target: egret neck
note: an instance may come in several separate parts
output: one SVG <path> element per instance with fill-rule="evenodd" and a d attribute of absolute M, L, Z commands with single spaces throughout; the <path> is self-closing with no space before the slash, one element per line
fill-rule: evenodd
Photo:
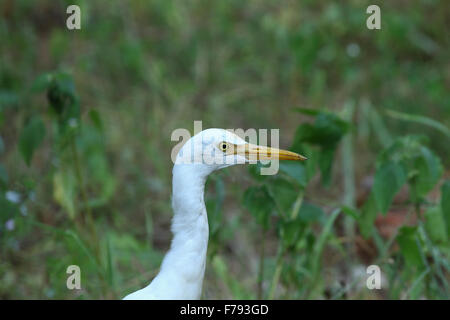
<path fill-rule="evenodd" d="M 158 293 L 157 299 L 200 299 L 204 274 L 205 270 L 209 231 L 207 214 L 204 199 L 204 188 L 207 177 L 211 172 L 211 168 L 203 164 L 175 164 L 173 168 L 172 193 L 172 205 L 174 214 L 171 227 L 173 238 L 170 249 L 164 258 L 159 273 L 149 286 L 154 293 Z"/>

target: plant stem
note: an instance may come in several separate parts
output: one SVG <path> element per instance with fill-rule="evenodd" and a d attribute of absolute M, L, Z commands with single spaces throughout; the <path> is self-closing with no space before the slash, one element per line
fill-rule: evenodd
<path fill-rule="evenodd" d="M 85 207 L 81 209 L 80 212 L 82 216 L 83 223 L 88 226 L 91 232 L 92 239 L 94 246 L 95 251 L 98 261 L 100 261 L 100 254 L 99 241 L 91 211 L 88 205 L 88 198 L 83 179 L 81 169 L 81 165 L 79 159 L 75 138 L 71 139 L 71 147 L 73 156 L 74 166 L 76 176 L 78 184 L 79 184 L 82 198 Z M 86 210 L 86 214 L 83 214 L 84 210 Z"/>
<path fill-rule="evenodd" d="M 281 244 L 280 243 L 278 250 L 276 264 L 276 268 L 273 276 L 270 290 L 269 294 L 268 299 L 271 300 L 274 298 L 275 291 L 278 285 L 279 280 L 281 273 L 283 265 L 283 261 L 284 251 Z"/>
<path fill-rule="evenodd" d="M 295 220 L 297 217 L 303 202 L 304 192 L 305 191 L 301 190 L 298 195 L 294 203 L 290 218 L 291 220 Z"/>
<path fill-rule="evenodd" d="M 263 230 L 260 251 L 259 271 L 258 278 L 258 291 L 257 296 L 260 301 L 262 298 L 263 285 L 264 275 L 264 270 L 265 250 L 265 242 L 267 231 L 264 227 Z"/>
<path fill-rule="evenodd" d="M 344 204 L 352 208 L 354 208 L 356 204 L 356 197 L 355 178 L 353 148 L 353 135 L 351 132 L 343 138 L 342 147 L 342 162 L 344 189 L 344 193 L 343 200 Z M 348 216 L 344 216 L 344 222 L 345 234 L 353 239 L 355 234 L 354 219 Z M 354 114 L 355 108 L 353 101 L 349 101 L 345 106 L 343 113 L 343 119 L 352 122 Z M 349 251 L 353 252 L 354 247 L 350 241 L 346 246 Z"/>

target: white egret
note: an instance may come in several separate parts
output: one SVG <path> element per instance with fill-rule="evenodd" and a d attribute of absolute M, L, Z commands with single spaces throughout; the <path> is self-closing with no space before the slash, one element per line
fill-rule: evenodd
<path fill-rule="evenodd" d="M 221 129 L 207 129 L 190 138 L 180 150 L 177 156 L 173 169 L 172 192 L 172 205 L 174 213 L 171 229 L 173 234 L 171 246 L 164 258 L 158 274 L 149 285 L 128 295 L 124 299 L 136 300 L 147 299 L 200 299 L 205 268 L 209 231 L 207 214 L 204 199 L 204 187 L 208 175 L 214 171 L 234 164 L 245 163 L 255 159 L 264 160 L 305 160 L 306 158 L 296 153 L 284 150 L 250 144 L 231 132 Z"/>

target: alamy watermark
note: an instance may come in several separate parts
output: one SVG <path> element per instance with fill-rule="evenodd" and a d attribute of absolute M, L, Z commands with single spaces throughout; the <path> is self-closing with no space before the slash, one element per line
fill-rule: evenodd
<path fill-rule="evenodd" d="M 377 289 L 381 289 L 381 270 L 379 266 L 377 265 L 371 265 L 367 267 L 366 271 L 369 276 L 368 277 L 366 281 L 366 285 L 369 290 Z"/>
<path fill-rule="evenodd" d="M 236 129 L 228 129 L 217 136 L 212 136 L 204 133 L 202 127 L 202 121 L 194 121 L 194 134 L 192 137 L 189 130 L 182 128 L 178 128 L 173 131 L 171 135 L 171 141 L 180 141 L 173 148 L 171 154 L 171 159 L 174 164 L 183 164 L 202 163 L 210 165 L 221 165 L 225 166 L 237 164 L 261 162 L 264 166 L 261 167 L 261 175 L 273 175 L 277 173 L 279 169 L 279 161 L 276 157 L 266 158 L 261 158 L 255 153 L 248 152 L 247 148 L 252 148 L 259 151 L 268 146 L 269 136 L 271 146 L 270 150 L 278 150 L 279 146 L 279 129 Z M 219 149 L 217 143 L 223 142 L 228 148 L 226 153 Z M 186 145 L 187 141 L 191 141 L 190 145 Z M 196 140 L 190 140 L 194 136 Z"/>
<path fill-rule="evenodd" d="M 67 274 L 71 274 L 67 277 L 66 285 L 69 290 L 77 289 L 81 289 L 81 270 L 79 266 L 77 265 L 71 265 L 67 267 L 66 272 Z"/>
<path fill-rule="evenodd" d="M 70 15 L 68 17 L 66 20 L 66 25 L 67 29 L 72 30 L 81 30 L 81 8 L 77 5 L 69 5 L 66 10 L 66 13 Z M 366 13 L 371 15 L 366 19 L 366 25 L 368 29 L 372 30 L 377 29 L 381 29 L 381 8 L 377 5 L 371 5 L 366 8 Z"/>
<path fill-rule="evenodd" d="M 71 5 L 67 7 L 66 12 L 66 13 L 71 15 L 66 19 L 66 25 L 69 30 L 80 30 L 81 28 L 81 10 L 79 6 L 77 5 Z"/>
<path fill-rule="evenodd" d="M 379 6 L 377 5 L 371 5 L 367 7 L 366 12 L 366 13 L 371 15 L 367 18 L 366 23 L 367 28 L 371 30 L 376 29 L 381 29 L 381 10 Z"/>

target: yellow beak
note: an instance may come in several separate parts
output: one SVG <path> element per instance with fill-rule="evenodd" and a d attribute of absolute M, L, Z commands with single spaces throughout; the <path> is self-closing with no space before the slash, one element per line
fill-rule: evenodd
<path fill-rule="evenodd" d="M 291 160 L 302 161 L 307 160 L 307 158 L 297 153 L 286 150 L 268 147 L 251 144 L 245 144 L 241 145 L 236 145 L 236 154 L 244 156 L 249 160 L 276 160 L 274 159 L 283 160 Z"/>

